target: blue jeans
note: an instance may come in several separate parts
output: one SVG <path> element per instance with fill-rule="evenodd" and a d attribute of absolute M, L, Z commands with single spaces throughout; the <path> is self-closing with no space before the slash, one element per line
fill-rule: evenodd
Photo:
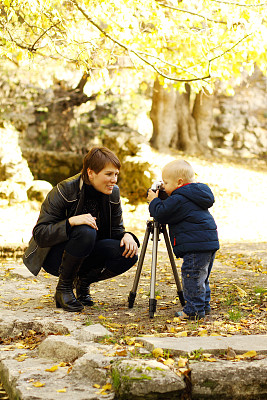
<path fill-rule="evenodd" d="M 181 269 L 183 289 L 184 298 L 186 302 L 186 304 L 183 309 L 184 313 L 191 316 L 205 317 L 205 312 L 210 311 L 210 294 L 209 277 L 215 257 L 215 251 L 212 252 L 199 252 L 186 254 L 183 258 L 183 263 Z"/>
<path fill-rule="evenodd" d="M 43 268 L 52 275 L 59 276 L 59 267 L 60 267 L 64 250 L 73 256 L 83 258 L 84 259 L 80 269 L 85 275 L 90 269 L 106 268 L 118 275 L 128 270 L 136 263 L 138 256 L 136 255 L 131 258 L 125 258 L 122 254 L 125 248 L 120 246 L 120 240 L 112 239 L 107 239 L 97 240 L 97 234 L 96 230 L 89 226 L 85 225 L 79 225 L 72 228 L 69 234 L 69 240 L 58 244 L 52 247 L 44 262 Z"/>

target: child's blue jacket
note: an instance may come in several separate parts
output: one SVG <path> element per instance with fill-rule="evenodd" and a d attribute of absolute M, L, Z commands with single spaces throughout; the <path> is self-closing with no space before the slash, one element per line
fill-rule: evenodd
<path fill-rule="evenodd" d="M 206 184 L 200 183 L 190 183 L 174 190 L 166 200 L 161 200 L 158 198 L 153 199 L 149 206 L 150 215 L 157 221 L 162 224 L 168 224 L 171 243 L 176 257 L 183 257 L 185 253 L 194 252 L 214 251 L 219 249 L 219 244 L 216 224 L 212 216 L 208 210 L 213 204 L 215 200 L 212 191 Z"/>

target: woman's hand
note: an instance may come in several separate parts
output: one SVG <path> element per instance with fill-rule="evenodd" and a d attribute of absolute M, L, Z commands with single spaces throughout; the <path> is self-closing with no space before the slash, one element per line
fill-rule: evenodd
<path fill-rule="evenodd" d="M 98 228 L 96 222 L 96 218 L 94 217 L 89 213 L 87 214 L 83 214 L 75 216 L 69 218 L 69 222 L 70 226 L 81 225 L 88 225 L 97 230 L 98 230 Z"/>
<path fill-rule="evenodd" d="M 125 256 L 125 258 L 131 257 L 131 258 L 138 253 L 138 248 L 137 244 L 134 239 L 132 235 L 128 233 L 125 233 L 122 239 L 121 238 L 120 247 L 125 246 L 125 249 L 122 255 L 123 256 Z"/>
<path fill-rule="evenodd" d="M 152 189 L 149 189 L 148 192 L 147 197 L 148 203 L 149 203 L 154 199 L 158 197 L 159 191 L 158 189 L 155 193 Z"/>

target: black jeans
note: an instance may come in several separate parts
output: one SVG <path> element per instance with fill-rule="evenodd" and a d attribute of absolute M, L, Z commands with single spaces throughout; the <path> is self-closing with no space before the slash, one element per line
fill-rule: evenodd
<path fill-rule="evenodd" d="M 124 246 L 120 247 L 120 240 L 112 239 L 105 239 L 97 240 L 97 231 L 88 225 L 79 225 L 71 228 L 68 241 L 53 246 L 47 256 L 44 262 L 43 268 L 52 275 L 59 276 L 59 267 L 60 267 L 64 250 L 73 256 L 77 257 L 84 258 L 83 262 L 80 269 L 85 273 L 91 269 L 102 268 L 106 268 L 118 275 L 130 269 L 136 262 L 138 258 L 136 254 L 133 258 L 125 258 L 122 254 L 124 250 Z"/>

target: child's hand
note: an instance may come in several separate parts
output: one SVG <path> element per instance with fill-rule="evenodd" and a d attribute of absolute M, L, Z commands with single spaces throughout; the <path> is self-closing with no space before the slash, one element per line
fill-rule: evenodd
<path fill-rule="evenodd" d="M 153 199 L 154 199 L 158 197 L 159 191 L 158 189 L 155 193 L 153 190 L 149 189 L 148 191 L 147 198 L 149 204 Z"/>

